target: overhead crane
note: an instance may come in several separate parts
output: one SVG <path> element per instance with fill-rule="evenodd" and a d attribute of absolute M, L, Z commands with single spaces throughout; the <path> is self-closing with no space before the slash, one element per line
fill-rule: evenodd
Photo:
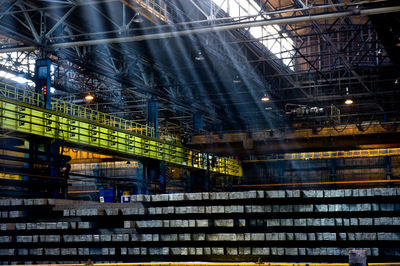
<path fill-rule="evenodd" d="M 232 158 L 213 155 L 184 147 L 175 141 L 174 137 L 162 131 L 157 139 L 154 134 L 154 128 L 143 125 L 79 105 L 53 98 L 48 109 L 43 108 L 44 99 L 43 94 L 5 83 L 0 83 L 0 128 L 9 130 L 24 134 L 40 136 L 48 138 L 61 140 L 70 145 L 105 151 L 116 155 L 141 159 L 153 159 L 182 167 L 205 170 L 213 173 L 241 177 L 242 169 L 239 162 Z"/>

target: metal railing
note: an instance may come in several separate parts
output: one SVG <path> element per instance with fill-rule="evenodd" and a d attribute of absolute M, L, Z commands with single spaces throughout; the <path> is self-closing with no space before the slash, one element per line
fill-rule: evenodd
<path fill-rule="evenodd" d="M 48 109 L 36 109 L 27 105 L 22 105 L 14 99 L 3 99 L 0 99 L 0 121 L 3 128 L 36 135 L 46 136 L 52 138 L 56 138 L 86 146 L 87 145 L 116 152 L 160 160 L 179 165 L 207 170 L 218 173 L 236 176 L 242 176 L 242 171 L 239 162 L 231 158 L 217 156 L 186 148 L 180 145 L 165 143 L 157 139 L 147 138 L 134 134 L 130 131 L 111 127 L 107 127 L 99 123 L 93 123 L 92 120 L 79 120 L 70 115 L 60 116 Z"/>
<path fill-rule="evenodd" d="M 73 103 L 64 101 L 56 98 L 51 98 L 51 110 L 63 114 L 101 123 L 110 126 L 130 131 L 137 134 L 150 137 L 155 138 L 155 128 L 137 123 L 133 121 L 125 119 L 95 110 Z M 0 96 L 9 99 L 39 107 L 44 107 L 44 96 L 31 90 L 12 85 L 6 83 L 0 82 Z M 179 139 L 177 135 L 171 134 L 164 129 L 159 129 L 159 139 L 173 143 L 179 143 Z"/>
<path fill-rule="evenodd" d="M 382 148 L 378 149 L 353 150 L 345 151 L 335 151 L 313 152 L 296 153 L 274 154 L 262 157 L 251 158 L 248 160 L 244 160 L 244 162 L 262 162 L 292 160 L 316 160 L 320 159 L 343 158 L 354 158 L 373 157 L 396 156 L 400 156 L 400 148 Z"/>
<path fill-rule="evenodd" d="M 144 8 L 152 14 L 157 17 L 161 20 L 165 22 L 169 21 L 168 20 L 167 11 L 167 7 L 166 3 L 162 0 L 132 0 Z"/>

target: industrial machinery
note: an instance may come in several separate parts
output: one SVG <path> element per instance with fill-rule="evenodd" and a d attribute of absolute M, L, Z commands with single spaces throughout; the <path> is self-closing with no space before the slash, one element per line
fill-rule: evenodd
<path fill-rule="evenodd" d="M 321 125 L 335 125 L 340 123 L 340 109 L 333 104 L 328 107 L 321 107 L 313 106 L 311 107 L 306 105 L 296 104 L 285 104 L 285 116 L 289 121 L 296 122 L 303 122 L 300 124 L 309 126 L 310 124 Z"/>

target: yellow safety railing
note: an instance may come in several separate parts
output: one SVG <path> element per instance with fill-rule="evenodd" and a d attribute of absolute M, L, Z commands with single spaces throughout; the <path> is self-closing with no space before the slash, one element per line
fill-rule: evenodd
<path fill-rule="evenodd" d="M 131 131 L 138 134 L 155 138 L 155 129 L 151 127 L 105 113 L 73 103 L 64 101 L 56 98 L 51 98 L 51 110 L 67 115 L 81 118 L 111 126 Z M 0 96 L 9 99 L 35 106 L 40 107 L 44 106 L 44 99 L 43 95 L 30 90 L 22 88 L 12 85 L 0 82 Z M 159 129 L 159 138 L 163 140 L 175 143 L 179 142 L 178 136 L 169 133 L 163 129 Z"/>
<path fill-rule="evenodd" d="M 89 163 L 82 163 L 72 164 L 71 166 L 71 170 L 74 171 L 92 170 L 97 169 L 129 169 L 138 168 L 139 166 L 138 162 L 134 161 L 127 164 L 127 161 L 116 161 L 114 162 L 109 162 Z"/>
<path fill-rule="evenodd" d="M 311 152 L 295 153 L 275 154 L 267 156 L 263 159 L 252 159 L 246 160 L 243 162 L 266 162 L 271 161 L 294 160 L 315 160 L 320 159 L 343 158 L 350 158 L 371 157 L 394 156 L 400 156 L 400 148 L 382 148 L 380 149 L 370 149 L 360 150 L 338 151 Z"/>
<path fill-rule="evenodd" d="M 0 172 L 0 179 L 7 180 L 22 180 L 22 177 L 21 176 L 17 174 L 11 173 Z"/>
<path fill-rule="evenodd" d="M 157 17 L 161 20 L 165 22 L 169 21 L 168 20 L 167 15 L 167 7 L 166 3 L 162 0 L 132 0 L 142 7 L 144 8 L 152 14 Z"/>
<path fill-rule="evenodd" d="M 108 124 L 103 121 L 94 118 L 98 118 L 97 113 L 93 113 L 97 115 L 91 119 L 85 116 L 80 115 L 77 117 L 62 112 L 45 109 L 18 102 L 14 100 L 4 99 L 0 99 L 0 127 L 3 128 L 25 133 L 59 139 L 82 146 L 87 146 L 142 158 L 151 158 L 179 165 L 206 170 L 222 174 L 237 176 L 242 176 L 242 171 L 239 162 L 231 158 L 217 156 L 186 148 L 180 145 L 173 144 L 129 131 L 124 129 L 118 128 L 115 123 Z M 81 109 L 75 109 L 81 111 L 85 114 L 86 110 Z M 124 120 L 111 120 L 118 123 Z"/>

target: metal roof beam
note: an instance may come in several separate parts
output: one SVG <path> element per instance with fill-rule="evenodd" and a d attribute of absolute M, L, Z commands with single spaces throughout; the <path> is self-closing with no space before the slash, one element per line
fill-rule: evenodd
<path fill-rule="evenodd" d="M 65 22 L 65 21 L 74 10 L 75 10 L 76 6 L 73 6 L 65 13 L 63 17 L 61 17 L 53 27 L 46 33 L 45 37 L 48 38 L 49 38 L 54 31 L 63 23 Z"/>
<path fill-rule="evenodd" d="M 23 4 L 19 4 L 19 7 L 24 11 L 23 14 L 27 23 L 28 23 L 29 27 L 34 38 L 37 42 L 40 42 L 40 37 L 30 17 Z"/>

